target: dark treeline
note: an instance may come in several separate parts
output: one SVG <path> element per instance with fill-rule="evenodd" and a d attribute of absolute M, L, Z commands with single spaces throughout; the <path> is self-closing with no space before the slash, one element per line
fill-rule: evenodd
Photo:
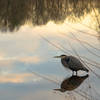
<path fill-rule="evenodd" d="M 61 24 L 67 17 L 69 21 L 75 22 L 77 18 L 79 18 L 83 17 L 87 14 L 91 12 L 94 9 L 92 8 L 96 8 L 99 12 L 100 14 L 100 5 L 99 0 L 0 0 L 0 29 L 3 31 L 8 31 L 6 30 L 13 31 L 19 29 L 20 27 L 21 26 L 28 22 L 30 22 L 34 25 L 43 25 L 47 23 L 47 22 L 51 20 L 55 22 L 56 23 L 60 22 Z"/>

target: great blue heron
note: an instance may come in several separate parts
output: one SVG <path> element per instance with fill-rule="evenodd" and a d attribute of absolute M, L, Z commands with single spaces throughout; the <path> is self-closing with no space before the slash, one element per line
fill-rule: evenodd
<path fill-rule="evenodd" d="M 53 58 L 61 58 L 61 62 L 65 68 L 70 68 L 68 69 L 72 70 L 74 76 L 74 70 L 76 73 L 77 76 L 77 71 L 82 70 L 88 72 L 90 71 L 82 64 L 80 60 L 73 56 L 62 55 L 60 56 L 56 56 Z"/>

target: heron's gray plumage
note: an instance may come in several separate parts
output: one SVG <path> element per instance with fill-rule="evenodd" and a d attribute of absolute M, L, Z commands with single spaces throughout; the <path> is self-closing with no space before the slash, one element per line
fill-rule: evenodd
<path fill-rule="evenodd" d="M 65 68 L 68 68 L 72 70 L 72 71 L 76 71 L 76 72 L 80 70 L 82 70 L 88 72 L 89 70 L 84 66 L 80 60 L 73 56 L 61 55 L 62 56 L 57 56 L 61 58 L 61 62 Z"/>
<path fill-rule="evenodd" d="M 65 58 L 61 58 L 61 61 L 63 65 L 67 68 L 72 69 L 70 70 L 76 71 L 81 70 L 88 71 L 84 66 L 76 57 L 70 56 L 66 56 Z"/>

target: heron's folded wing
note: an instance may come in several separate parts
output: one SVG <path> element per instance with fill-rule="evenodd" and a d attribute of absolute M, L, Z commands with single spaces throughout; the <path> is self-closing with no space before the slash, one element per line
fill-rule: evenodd
<path fill-rule="evenodd" d="M 79 59 L 76 58 L 72 56 L 70 56 L 69 65 L 73 67 L 81 69 L 83 66 L 84 68 L 84 66 Z"/>

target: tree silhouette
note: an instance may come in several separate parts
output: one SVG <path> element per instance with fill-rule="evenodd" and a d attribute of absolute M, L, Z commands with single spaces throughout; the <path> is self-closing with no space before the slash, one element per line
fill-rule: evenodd
<path fill-rule="evenodd" d="M 53 21 L 56 23 L 60 22 L 62 24 L 67 17 L 69 21 L 73 22 L 77 22 L 77 19 L 79 19 L 83 18 L 93 10 L 93 6 L 100 14 L 100 5 L 99 0 L 0 0 L 0 29 L 3 31 L 7 31 L 7 30 L 11 31 L 18 30 L 20 27 L 21 26 L 28 22 L 33 24 L 34 25 L 44 25 L 48 22 L 52 20 Z M 100 25 L 97 25 L 97 29 L 100 28 Z M 100 18 L 97 19 L 99 19 L 98 21 L 100 22 Z"/>

